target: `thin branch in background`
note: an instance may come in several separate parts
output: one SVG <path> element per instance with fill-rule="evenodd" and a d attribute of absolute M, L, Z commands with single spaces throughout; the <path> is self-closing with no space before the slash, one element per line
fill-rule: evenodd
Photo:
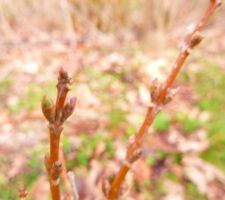
<path fill-rule="evenodd" d="M 50 149 L 50 154 L 45 156 L 45 163 L 48 174 L 52 198 L 54 200 L 60 200 L 61 198 L 59 183 L 60 181 L 60 175 L 64 169 L 64 166 L 60 157 L 60 138 L 63 128 L 63 124 L 66 120 L 72 114 L 76 104 L 76 97 L 71 97 L 66 101 L 68 93 L 70 89 L 71 80 L 68 74 L 61 68 L 59 72 L 58 82 L 57 87 L 57 96 L 55 104 L 52 100 L 45 96 L 42 101 L 42 111 L 46 119 L 48 120 L 49 124 L 48 129 L 49 127 Z"/>
<path fill-rule="evenodd" d="M 172 86 L 177 75 L 184 64 L 186 60 L 190 54 L 191 50 L 201 42 L 202 38 L 200 34 L 202 30 L 207 24 L 214 11 L 217 7 L 221 5 L 222 1 L 220 0 L 210 0 L 209 6 L 197 24 L 192 30 L 186 37 L 180 53 L 168 77 L 163 85 L 159 84 L 156 80 L 152 83 L 151 94 L 151 101 L 152 101 L 148 107 L 146 115 L 144 121 L 137 134 L 128 141 L 127 151 L 125 160 L 119 171 L 112 182 L 111 187 L 108 193 L 108 200 L 113 200 L 118 198 L 120 191 L 121 186 L 132 164 L 138 159 L 139 159 L 142 153 L 142 145 L 143 141 L 147 134 L 149 126 L 151 125 L 155 117 L 159 111 L 161 111 L 162 107 L 172 100 L 173 96 L 173 91 Z"/>
<path fill-rule="evenodd" d="M 74 200 L 79 200 L 79 197 L 77 188 L 76 184 L 75 175 L 74 173 L 70 171 L 70 172 L 67 173 L 69 179 L 69 183 L 70 182 L 73 193 Z"/>
<path fill-rule="evenodd" d="M 73 190 L 68 176 L 66 168 L 66 163 L 63 152 L 62 146 L 60 144 L 59 157 L 59 158 L 62 164 L 62 175 L 61 173 L 63 184 L 64 182 L 65 190 L 64 198 L 65 200 L 70 199 L 74 199 L 73 196 Z"/>
<path fill-rule="evenodd" d="M 26 200 L 27 195 L 28 193 L 25 188 L 26 187 L 20 187 L 19 192 L 18 190 L 19 194 L 19 200 Z"/>

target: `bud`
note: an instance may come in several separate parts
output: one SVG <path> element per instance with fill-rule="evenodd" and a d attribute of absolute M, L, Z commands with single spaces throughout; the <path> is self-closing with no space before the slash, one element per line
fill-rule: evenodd
<path fill-rule="evenodd" d="M 59 71 L 58 81 L 58 85 L 65 84 L 70 84 L 71 79 L 68 73 L 61 67 Z"/>
<path fill-rule="evenodd" d="M 151 94 L 151 99 L 152 103 L 153 103 L 157 102 L 161 88 L 162 88 L 162 86 L 157 79 L 154 79 L 152 82 L 151 88 L 150 89 L 151 91 L 150 96 Z"/>
<path fill-rule="evenodd" d="M 53 163 L 51 170 L 51 176 L 54 181 L 57 181 L 58 180 L 60 175 L 62 171 L 62 165 L 61 161 L 57 161 Z"/>
<path fill-rule="evenodd" d="M 212 4 L 213 3 L 216 3 L 216 6 L 220 6 L 222 4 L 222 0 L 210 0 Z"/>
<path fill-rule="evenodd" d="M 136 149 L 133 153 L 133 154 L 128 161 L 129 163 L 133 163 L 138 159 L 140 158 L 143 152 L 141 148 Z"/>
<path fill-rule="evenodd" d="M 197 32 L 191 37 L 190 42 L 190 48 L 194 48 L 196 46 L 201 42 L 203 38 L 201 34 L 198 32 Z"/>
<path fill-rule="evenodd" d="M 42 107 L 42 111 L 46 119 L 51 123 L 54 121 L 54 105 L 53 101 L 49 98 L 50 97 L 44 96 L 42 100 L 41 107 Z"/>
<path fill-rule="evenodd" d="M 64 79 L 69 79 L 69 75 L 68 74 L 63 68 L 62 66 L 59 71 L 59 78 Z"/>
<path fill-rule="evenodd" d="M 76 105 L 76 101 L 77 101 L 75 96 L 70 98 L 69 99 L 65 105 L 62 112 L 61 122 L 63 122 L 72 114 L 74 110 Z"/>

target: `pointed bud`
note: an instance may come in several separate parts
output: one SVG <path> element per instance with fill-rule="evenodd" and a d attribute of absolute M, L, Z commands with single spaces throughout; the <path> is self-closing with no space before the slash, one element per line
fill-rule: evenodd
<path fill-rule="evenodd" d="M 222 0 L 210 0 L 212 4 L 213 3 L 216 3 L 216 6 L 220 6 L 222 4 Z"/>
<path fill-rule="evenodd" d="M 58 82 L 59 86 L 61 84 L 70 84 L 71 79 L 68 73 L 61 67 L 59 71 Z"/>
<path fill-rule="evenodd" d="M 161 83 L 158 83 L 160 82 L 156 79 L 155 78 L 152 82 L 151 88 L 150 89 L 151 91 L 150 96 L 151 94 L 151 99 L 152 103 L 158 102 L 157 101 L 157 100 L 159 96 L 160 91 L 162 87 Z"/>
<path fill-rule="evenodd" d="M 42 100 L 41 107 L 42 107 L 42 111 L 46 119 L 51 123 L 54 121 L 54 105 L 53 101 L 49 98 L 50 97 L 44 96 Z"/>
<path fill-rule="evenodd" d="M 68 73 L 65 71 L 63 67 L 61 67 L 59 71 L 59 78 L 66 79 L 70 78 L 69 77 Z"/>
<path fill-rule="evenodd" d="M 140 158 L 143 152 L 141 148 L 139 148 L 135 151 L 134 152 L 134 153 L 131 158 L 130 157 L 129 163 L 133 163 L 138 159 Z"/>
<path fill-rule="evenodd" d="M 75 96 L 70 98 L 69 99 L 65 105 L 62 112 L 61 122 L 63 122 L 72 114 L 74 110 L 76 105 L 76 101 L 77 101 Z"/>
<path fill-rule="evenodd" d="M 196 46 L 201 42 L 203 38 L 201 34 L 198 32 L 197 32 L 191 37 L 190 42 L 190 48 L 194 48 Z"/>

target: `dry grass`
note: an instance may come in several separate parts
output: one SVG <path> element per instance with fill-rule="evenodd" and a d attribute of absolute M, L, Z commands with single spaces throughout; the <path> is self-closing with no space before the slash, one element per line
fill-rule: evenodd
<path fill-rule="evenodd" d="M 19 21 L 25 18 L 27 24 L 31 18 L 38 18 L 42 23 L 47 25 L 49 29 L 54 28 L 71 31 L 75 28 L 81 28 L 81 26 L 87 26 L 97 28 L 104 31 L 114 30 L 126 26 L 131 26 L 137 23 L 143 23 L 148 27 L 159 30 L 164 31 L 169 28 L 180 14 L 185 12 L 188 13 L 193 6 L 195 1 L 175 0 L 172 4 L 170 0 L 136 0 L 134 1 L 122 0 L 47 0 L 49 1 L 41 0 L 37 1 L 35 0 L 0 0 L 0 17 L 1 29 L 9 30 L 15 22 Z"/>
<path fill-rule="evenodd" d="M 178 24 L 183 22 L 191 11 L 193 17 L 196 12 L 194 8 L 201 9 L 201 4 L 206 2 L 202 0 L 198 1 L 192 0 L 188 1 L 184 0 L 178 0 L 174 1 L 168 0 L 96 0 L 47 0 L 49 1 L 41 0 L 40 1 L 34 0 L 0 0 L 0 32 L 5 41 L 17 41 L 19 37 L 23 37 L 22 40 L 34 36 L 43 38 L 43 33 L 48 35 L 57 32 L 57 31 L 69 37 L 73 37 L 75 32 L 84 32 L 92 30 L 99 30 L 105 32 L 119 32 L 125 29 L 130 28 L 136 31 L 140 36 L 154 32 L 165 34 Z"/>

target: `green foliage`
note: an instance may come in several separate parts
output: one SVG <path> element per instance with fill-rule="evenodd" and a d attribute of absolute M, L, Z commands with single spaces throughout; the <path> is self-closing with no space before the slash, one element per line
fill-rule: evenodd
<path fill-rule="evenodd" d="M 0 82 L 0 97 L 4 97 L 8 92 L 8 91 L 14 82 L 14 78 L 13 77 L 9 77 L 1 81 Z"/>
<path fill-rule="evenodd" d="M 27 88 L 26 89 L 24 96 L 20 97 L 15 103 L 11 104 L 8 105 L 8 106 L 10 112 L 15 113 L 23 111 L 31 111 L 38 108 L 40 105 L 41 100 L 44 95 L 44 94 L 48 94 L 49 96 L 53 94 L 53 91 L 54 93 L 56 89 L 54 85 L 54 89 L 53 87 L 53 82 L 51 83 L 50 81 L 49 85 L 45 86 L 44 89 L 38 85 L 33 84 L 29 84 Z"/>
<path fill-rule="evenodd" d="M 30 84 L 32 85 L 29 85 L 26 90 L 25 96 L 19 99 L 15 104 L 9 105 L 9 110 L 14 113 L 19 112 L 23 110 L 25 110 L 29 111 L 33 110 L 39 106 L 40 106 L 40 102 L 43 95 L 43 90 L 39 86 Z"/>
<path fill-rule="evenodd" d="M 188 133 L 191 133 L 196 130 L 199 126 L 200 122 L 196 119 L 187 119 L 185 123 L 183 125 L 184 131 Z"/>
<path fill-rule="evenodd" d="M 87 165 L 92 154 L 95 149 L 97 144 L 101 139 L 101 135 L 97 134 L 96 134 L 89 138 L 86 134 L 81 134 L 80 136 L 82 143 L 82 148 L 79 149 L 76 156 L 76 163 L 79 165 L 87 166 Z"/>
<path fill-rule="evenodd" d="M 208 132 L 210 137 L 219 138 L 216 140 L 220 139 L 218 140 L 224 139 L 225 141 L 224 135 L 225 129 L 225 125 L 224 121 L 225 117 L 225 114 L 221 113 L 217 113 L 219 114 L 216 116 L 207 123 L 206 126 L 207 127 L 209 131 Z"/>
<path fill-rule="evenodd" d="M 114 141 L 110 138 L 109 138 L 105 140 L 107 154 L 108 154 L 109 159 L 113 159 L 113 158 L 115 155 Z"/>
<path fill-rule="evenodd" d="M 182 160 L 182 154 L 180 153 L 176 153 L 178 154 L 175 154 L 172 156 L 173 160 L 176 164 L 181 164 Z"/>
<path fill-rule="evenodd" d="M 17 192 L 14 188 L 13 190 L 13 187 L 9 187 L 3 186 L 3 188 L 0 184 L 1 190 L 0 195 L 0 199 L 5 200 L 9 200 L 18 199 Z"/>
<path fill-rule="evenodd" d="M 209 149 L 202 154 L 202 158 L 209 162 L 213 163 L 225 171 L 225 158 L 224 153 L 225 139 L 224 135 L 225 129 L 225 125 L 224 121 L 225 117 L 225 106 L 224 108 L 225 102 L 224 93 L 225 77 L 225 73 L 221 70 L 219 66 L 206 60 L 203 60 L 204 67 L 199 71 L 197 73 L 195 77 L 196 79 L 196 84 L 194 84 L 197 92 L 201 95 L 201 97 L 198 103 L 200 109 L 210 112 L 211 117 L 209 121 L 204 124 L 204 126 L 207 130 L 211 144 Z"/>
<path fill-rule="evenodd" d="M 221 102 L 217 101 L 219 100 L 213 99 L 204 99 L 200 101 L 199 101 L 198 105 L 200 109 L 208 111 L 215 111 L 219 110 L 221 106 Z"/>
<path fill-rule="evenodd" d="M 26 172 L 23 179 L 24 180 L 24 184 L 30 187 L 34 181 L 38 178 L 39 174 L 36 170 L 29 170 L 31 171 L 26 171 Z"/>
<path fill-rule="evenodd" d="M 124 134 L 125 137 L 125 141 L 126 140 L 136 132 L 134 131 L 136 131 L 134 127 L 129 126 L 129 128 L 128 126 L 125 132 L 125 136 Z"/>
<path fill-rule="evenodd" d="M 203 152 L 202 157 L 204 159 L 207 161 L 208 161 L 219 167 L 225 172 L 225 164 L 224 166 L 225 160 L 225 153 L 224 149 L 225 145 L 225 141 L 224 139 L 222 140 L 217 142 L 211 145 L 209 149 L 207 151 Z"/>
<path fill-rule="evenodd" d="M 163 113 L 159 113 L 156 117 L 153 123 L 153 126 L 156 131 L 167 131 L 169 129 L 171 120 L 169 115 L 168 114 L 161 112 Z"/>
<path fill-rule="evenodd" d="M 114 157 L 115 151 L 114 146 L 114 142 L 111 138 L 107 138 L 98 133 L 96 133 L 90 137 L 85 134 L 81 134 L 80 137 L 82 142 L 81 149 L 80 147 L 76 155 L 75 162 L 77 165 L 86 166 L 87 166 L 92 155 L 97 146 L 100 142 L 104 142 L 106 147 L 106 152 L 110 160 L 111 159 Z"/>
<path fill-rule="evenodd" d="M 79 152 L 76 157 L 76 163 L 79 165 L 87 166 L 89 161 L 90 155 L 89 154 L 91 153 L 83 151 L 79 151 Z"/>
<path fill-rule="evenodd" d="M 219 111 L 224 106 L 225 102 L 224 95 L 225 75 L 225 73 L 221 71 L 221 70 L 218 65 L 213 64 L 206 60 L 203 61 L 204 69 L 198 72 L 197 73 L 195 77 L 196 77 L 196 82 L 195 86 L 198 93 L 202 96 L 202 100 L 200 100 L 199 105 L 200 108 L 204 110 L 211 111 Z"/>
<path fill-rule="evenodd" d="M 61 140 L 63 149 L 63 152 L 67 153 L 70 152 L 72 146 L 72 142 L 71 141 L 68 137 L 64 136 L 63 136 Z"/>
<path fill-rule="evenodd" d="M 148 165 L 153 166 L 154 165 L 156 161 L 155 158 L 154 158 L 150 155 L 148 155 L 145 159 L 145 161 Z"/>
<path fill-rule="evenodd" d="M 123 122 L 125 122 L 126 118 L 126 116 L 125 112 L 121 111 L 123 110 L 117 109 L 113 109 L 113 111 L 112 109 L 110 113 L 109 111 L 109 115 L 111 126 L 112 128 L 117 127 Z"/>
<path fill-rule="evenodd" d="M 196 187 L 193 183 L 189 182 L 186 184 L 185 190 L 186 188 L 186 198 L 190 200 L 197 200 L 195 199 L 202 200 L 207 200 L 207 197 L 204 195 L 199 193 Z"/>
<path fill-rule="evenodd" d="M 178 112 L 176 115 L 176 120 L 180 123 L 182 128 L 184 132 L 189 133 L 191 133 L 198 129 L 201 124 L 199 120 L 195 118 L 195 119 L 190 118 L 186 113 Z"/>
<path fill-rule="evenodd" d="M 154 198 L 152 199 L 161 199 L 164 195 L 165 194 L 167 189 L 163 183 L 163 178 L 160 178 L 159 176 L 159 178 L 153 181 L 151 181 L 151 193 Z"/>
<path fill-rule="evenodd" d="M 179 180 L 180 181 L 178 176 L 175 174 L 171 172 L 166 172 L 164 176 L 165 178 L 175 182 L 178 182 L 179 184 Z"/>
<path fill-rule="evenodd" d="M 165 158 L 168 154 L 165 152 L 161 151 L 157 151 L 154 155 L 150 155 L 146 156 L 145 160 L 147 164 L 150 164 L 148 165 L 153 166 L 157 161 L 158 160 Z"/>

